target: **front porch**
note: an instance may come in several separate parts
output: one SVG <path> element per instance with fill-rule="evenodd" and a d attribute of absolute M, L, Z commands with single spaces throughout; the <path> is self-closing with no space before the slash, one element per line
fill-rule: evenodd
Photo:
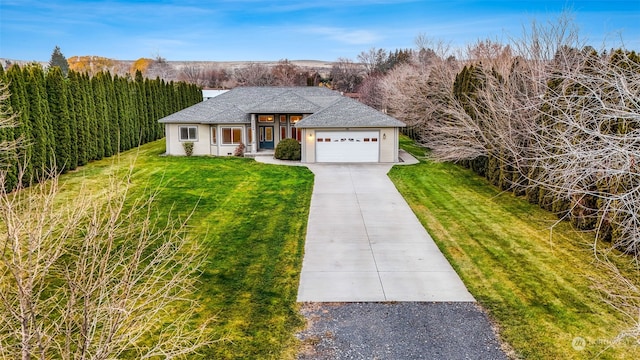
<path fill-rule="evenodd" d="M 252 158 L 261 157 L 274 157 L 275 153 L 275 149 L 260 149 L 256 152 L 247 152 L 243 155 L 246 157 Z"/>

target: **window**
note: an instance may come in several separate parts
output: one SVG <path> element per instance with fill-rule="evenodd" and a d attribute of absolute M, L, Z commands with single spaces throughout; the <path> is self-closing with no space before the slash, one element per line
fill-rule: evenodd
<path fill-rule="evenodd" d="M 211 129 L 211 144 L 215 145 L 216 143 L 217 145 L 217 127 L 213 126 Z"/>
<path fill-rule="evenodd" d="M 273 140 L 273 127 L 264 127 L 261 129 L 264 129 L 264 141 L 268 142 L 272 142 Z"/>
<path fill-rule="evenodd" d="M 180 141 L 197 141 L 197 127 L 195 126 L 182 126 L 179 128 L 180 136 Z"/>
<path fill-rule="evenodd" d="M 266 122 L 273 123 L 274 121 L 274 115 L 259 115 L 258 117 L 258 121 L 261 122 Z"/>
<path fill-rule="evenodd" d="M 293 125 L 294 124 L 301 120 L 302 118 L 302 116 L 290 116 L 290 121 Z"/>
<path fill-rule="evenodd" d="M 222 127 L 222 145 L 239 145 L 242 141 L 242 127 Z"/>
<path fill-rule="evenodd" d="M 291 138 L 293 138 L 299 141 L 301 141 L 301 129 L 295 128 L 296 127 L 291 127 Z"/>
<path fill-rule="evenodd" d="M 247 141 L 250 145 L 253 141 L 253 135 L 252 128 L 247 128 L 248 135 L 247 133 L 248 139 Z"/>
<path fill-rule="evenodd" d="M 286 126 L 281 126 L 280 129 L 281 132 L 280 137 L 281 140 L 287 138 L 287 126 L 285 125 Z"/>
<path fill-rule="evenodd" d="M 286 124 L 286 115 L 280 115 L 280 123 L 282 124 Z"/>

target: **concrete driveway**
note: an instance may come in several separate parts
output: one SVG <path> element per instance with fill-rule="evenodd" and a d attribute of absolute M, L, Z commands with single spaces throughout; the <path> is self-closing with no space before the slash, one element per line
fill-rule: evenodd
<path fill-rule="evenodd" d="M 475 301 L 462 282 L 386 174 L 393 165 L 373 164 L 311 164 L 307 166 L 316 174 L 307 229 L 305 251 L 297 301 L 302 302 L 367 302 L 402 301 L 471 302 Z"/>

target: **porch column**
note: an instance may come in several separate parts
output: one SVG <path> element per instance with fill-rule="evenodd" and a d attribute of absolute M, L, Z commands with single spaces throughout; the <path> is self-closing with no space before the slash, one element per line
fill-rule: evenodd
<path fill-rule="evenodd" d="M 250 127 L 252 135 L 251 148 L 251 153 L 255 153 L 254 154 L 258 152 L 257 141 L 258 134 L 257 131 L 256 120 L 256 116 L 255 114 L 251 114 L 251 118 Z"/>

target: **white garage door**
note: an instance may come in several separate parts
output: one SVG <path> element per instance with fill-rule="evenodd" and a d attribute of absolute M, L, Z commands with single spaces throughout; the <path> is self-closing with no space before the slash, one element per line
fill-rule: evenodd
<path fill-rule="evenodd" d="M 316 134 L 316 162 L 379 162 L 379 131 L 318 131 Z"/>

